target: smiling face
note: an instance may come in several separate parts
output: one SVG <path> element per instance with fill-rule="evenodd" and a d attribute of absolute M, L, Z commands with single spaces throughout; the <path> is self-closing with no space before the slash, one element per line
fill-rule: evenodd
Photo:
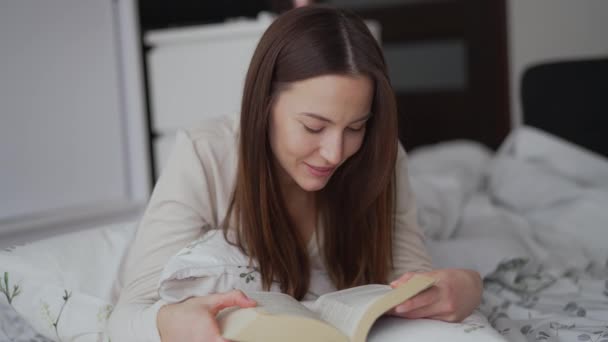
<path fill-rule="evenodd" d="M 281 90 L 271 109 L 269 138 L 272 151 L 280 169 L 282 183 L 295 183 L 304 191 L 318 191 L 324 187 L 338 167 L 359 150 L 364 139 L 367 119 L 369 118 L 373 99 L 374 85 L 369 77 L 357 75 L 324 75 L 290 83 L 286 89 Z"/>

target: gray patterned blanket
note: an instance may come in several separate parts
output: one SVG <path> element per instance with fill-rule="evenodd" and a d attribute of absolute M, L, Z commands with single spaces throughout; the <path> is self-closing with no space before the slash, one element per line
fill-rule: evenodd
<path fill-rule="evenodd" d="M 516 258 L 500 264 L 494 272 L 484 278 L 485 291 L 481 308 L 493 326 L 497 330 L 510 341 L 577 341 L 608 342 L 608 265 L 591 265 L 586 269 L 566 269 L 559 271 L 544 268 L 543 265 L 524 258 Z"/>

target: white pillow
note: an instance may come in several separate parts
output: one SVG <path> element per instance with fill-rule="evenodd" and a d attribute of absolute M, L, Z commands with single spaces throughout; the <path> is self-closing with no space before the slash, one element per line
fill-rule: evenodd
<path fill-rule="evenodd" d="M 427 237 L 435 239 L 447 239 L 451 237 L 458 225 L 464 207 L 468 200 L 480 187 L 484 178 L 485 170 L 491 159 L 491 152 L 481 144 L 465 141 L 453 141 L 417 148 L 411 153 L 408 160 L 408 171 L 418 211 L 418 217 L 419 223 Z"/>
<path fill-rule="evenodd" d="M 159 296 L 167 303 L 179 302 L 193 296 L 202 296 L 217 292 L 226 292 L 236 288 L 244 291 L 264 291 L 257 263 L 250 264 L 249 259 L 237 246 L 230 244 L 224 237 L 222 229 L 212 229 L 182 249 L 175 255 L 171 257 L 165 266 L 159 280 Z M 279 285 L 274 283 L 271 290 L 280 292 Z"/>
<path fill-rule="evenodd" d="M 37 332 L 53 340 L 74 341 L 106 341 L 105 333 L 106 323 L 117 297 L 116 281 L 121 263 L 135 232 L 136 222 L 119 224 L 63 235 L 8 249 L 0 253 L 0 278 L 2 282 L 1 295 Z"/>
<path fill-rule="evenodd" d="M 527 126 L 522 126 L 511 133 L 499 151 L 498 155 L 511 154 L 517 159 L 521 160 L 542 162 L 549 169 L 586 187 L 595 187 L 608 189 L 608 159 L 602 156 L 549 133 Z"/>
<path fill-rule="evenodd" d="M 488 189 L 493 201 L 518 213 L 538 227 L 543 227 L 542 233 L 552 233 L 582 243 L 591 258 L 602 265 L 608 257 L 608 251 L 605 246 L 607 236 L 605 227 L 608 219 L 608 159 L 602 157 L 550 134 L 528 127 L 523 127 L 512 133 L 489 168 Z"/>

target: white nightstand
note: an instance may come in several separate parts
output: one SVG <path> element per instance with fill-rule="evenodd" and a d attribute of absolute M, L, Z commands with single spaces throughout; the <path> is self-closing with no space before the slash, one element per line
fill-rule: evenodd
<path fill-rule="evenodd" d="M 223 115 L 239 115 L 243 84 L 250 61 L 256 46 L 263 33 L 272 21 L 272 16 L 263 13 L 255 20 L 237 20 L 219 24 L 151 31 L 145 35 L 145 44 L 151 48 L 147 54 L 149 89 L 155 174 L 159 175 L 163 165 L 173 144 L 176 130 L 191 126 L 206 118 Z"/>

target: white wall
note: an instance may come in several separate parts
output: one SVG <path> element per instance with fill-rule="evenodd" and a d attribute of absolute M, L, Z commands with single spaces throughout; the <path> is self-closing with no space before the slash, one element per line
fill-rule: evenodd
<path fill-rule="evenodd" d="M 134 3 L 130 0 L 3 0 L 0 6 L 0 240 L 8 234 L 21 234 L 36 229 L 46 229 L 117 215 L 144 205 L 150 189 L 141 78 L 141 64 L 138 53 L 137 26 Z"/>
<path fill-rule="evenodd" d="M 8 1 L 0 13 L 0 40 L 3 49 L 0 71 L 4 78 L 0 83 L 0 98 L 2 117 L 0 129 L 0 155 L 2 159 L 0 209 L 0 219 L 23 216 L 36 212 L 53 210 L 92 201 L 124 197 L 125 186 L 122 166 L 126 151 L 120 150 L 125 138 L 120 130 L 122 117 L 119 108 L 118 74 L 115 69 L 117 55 L 115 54 L 112 4 L 107 1 L 90 2 L 86 5 L 76 6 L 78 1 L 55 1 L 46 2 Z"/>
<path fill-rule="evenodd" d="M 608 56 L 608 1 L 604 0 L 508 0 L 507 4 L 510 69 L 510 82 L 511 104 L 514 127 L 522 123 L 522 114 L 519 91 L 521 78 L 524 70 L 529 66 L 540 62 L 604 56 Z"/>

